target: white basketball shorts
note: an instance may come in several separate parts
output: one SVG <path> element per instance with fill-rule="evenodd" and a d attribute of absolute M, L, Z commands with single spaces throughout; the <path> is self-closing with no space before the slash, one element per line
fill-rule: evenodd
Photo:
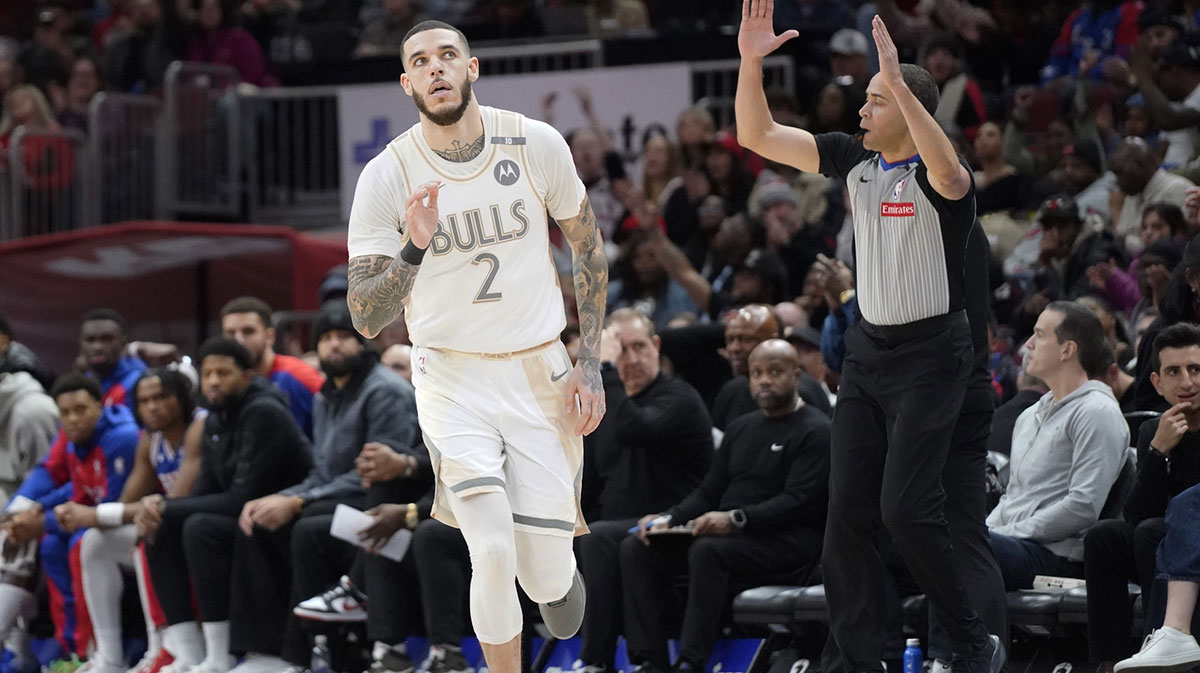
<path fill-rule="evenodd" d="M 564 397 L 567 379 L 572 367 L 564 346 L 557 340 L 512 354 L 477 354 L 415 346 L 412 350 L 412 368 L 420 426 L 436 473 L 435 519 L 457 526 L 443 493 L 448 488 L 461 498 L 484 492 L 504 492 L 511 506 L 515 528 L 525 532 L 568 537 L 588 532 L 579 505 L 583 460 L 583 440 L 573 432 L 577 417 L 574 406 L 568 414 Z"/>

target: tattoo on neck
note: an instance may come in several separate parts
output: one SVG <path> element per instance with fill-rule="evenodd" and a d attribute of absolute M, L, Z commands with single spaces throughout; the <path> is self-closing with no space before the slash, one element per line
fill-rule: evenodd
<path fill-rule="evenodd" d="M 453 148 L 446 150 L 433 150 L 435 154 L 444 159 L 451 162 L 462 163 L 470 161 L 480 155 L 484 146 L 484 135 L 481 135 L 474 141 L 468 145 L 463 144 L 457 140 L 453 140 Z"/>

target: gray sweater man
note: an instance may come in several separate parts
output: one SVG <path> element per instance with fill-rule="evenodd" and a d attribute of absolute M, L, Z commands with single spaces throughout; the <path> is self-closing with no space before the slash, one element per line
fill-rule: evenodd
<path fill-rule="evenodd" d="M 1009 488 L 987 519 L 991 542 L 1008 590 L 1030 588 L 1036 575 L 1082 577 L 1083 534 L 1097 519 L 1121 468 L 1129 442 L 1128 428 L 1117 402 L 1107 385 L 1089 378 L 1102 374 L 1111 360 L 1098 319 L 1085 308 L 1072 302 L 1053 302 L 1043 311 L 1027 344 L 1026 371 L 1046 382 L 1051 391 L 1019 416 L 1013 434 Z"/>

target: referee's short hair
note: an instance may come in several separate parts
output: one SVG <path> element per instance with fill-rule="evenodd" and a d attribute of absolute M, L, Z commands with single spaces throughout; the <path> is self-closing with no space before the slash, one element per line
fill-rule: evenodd
<path fill-rule="evenodd" d="M 900 69 L 903 80 L 913 94 L 918 99 L 929 114 L 934 115 L 939 103 L 939 90 L 936 82 L 930 73 L 925 69 L 916 64 L 900 64 Z"/>
<path fill-rule="evenodd" d="M 1079 362 L 1088 377 L 1094 379 L 1103 378 L 1113 357 L 1106 341 L 1103 327 L 1099 319 L 1091 310 L 1076 302 L 1059 300 L 1049 304 L 1045 310 L 1052 310 L 1062 315 L 1062 321 L 1055 330 L 1055 336 L 1059 343 L 1074 341 L 1077 345 Z"/>

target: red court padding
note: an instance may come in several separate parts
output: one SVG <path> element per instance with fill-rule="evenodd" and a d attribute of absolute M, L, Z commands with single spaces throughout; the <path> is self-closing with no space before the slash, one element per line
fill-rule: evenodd
<path fill-rule="evenodd" d="M 231 298 L 249 294 L 265 299 L 275 310 L 317 308 L 317 289 L 329 269 L 347 261 L 345 236 L 328 238 L 299 233 L 290 227 L 138 221 L 0 243 L 0 311 L 8 317 L 16 340 L 26 344 L 58 372 L 66 371 L 77 352 L 78 318 L 90 308 L 104 306 L 120 311 L 130 324 L 133 339 L 176 343 L 184 353 L 195 352 L 201 333 L 218 334 L 220 307 Z"/>

